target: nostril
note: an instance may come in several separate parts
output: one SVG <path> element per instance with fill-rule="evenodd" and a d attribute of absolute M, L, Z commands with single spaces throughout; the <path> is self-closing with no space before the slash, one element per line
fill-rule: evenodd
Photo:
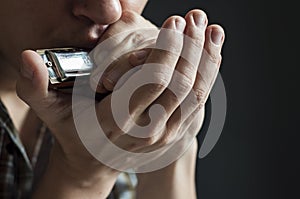
<path fill-rule="evenodd" d="M 78 18 L 81 19 L 87 18 L 94 23 L 101 25 L 111 24 L 115 22 L 119 19 L 120 19 L 122 12 L 122 8 L 120 3 L 119 0 L 85 0 L 84 2 L 80 1 L 76 3 L 74 3 L 73 10 L 73 15 Z"/>

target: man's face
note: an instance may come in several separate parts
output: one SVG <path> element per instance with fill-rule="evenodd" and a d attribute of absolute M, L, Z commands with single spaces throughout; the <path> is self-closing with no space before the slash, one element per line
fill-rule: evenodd
<path fill-rule="evenodd" d="M 4 59 L 13 66 L 18 67 L 19 63 L 19 57 L 21 52 L 26 49 L 32 49 L 58 47 L 74 47 L 91 48 L 95 45 L 107 26 L 113 23 L 119 19 L 123 10 L 132 10 L 140 13 L 148 0 L 21 0 L 7 0 L 1 2 L 0 13 L 0 23 L 1 27 L 0 38 L 0 59 Z"/>

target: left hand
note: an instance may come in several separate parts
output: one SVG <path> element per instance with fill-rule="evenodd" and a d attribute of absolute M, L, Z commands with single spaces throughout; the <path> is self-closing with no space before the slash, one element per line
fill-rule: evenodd
<path fill-rule="evenodd" d="M 144 64 L 151 50 L 146 47 L 154 44 L 155 40 L 158 35 L 159 31 L 157 27 L 149 21 L 144 18 L 137 13 L 126 11 L 123 14 L 120 20 L 110 26 L 101 37 L 98 43 L 105 46 L 101 46 L 101 50 L 108 51 L 109 54 L 101 52 L 95 52 L 97 67 L 92 72 L 90 79 L 90 85 L 92 89 L 98 93 L 105 93 L 112 92 L 117 82 L 123 75 L 134 67 Z M 106 66 L 107 62 L 112 61 L 108 58 L 112 58 L 116 60 Z M 128 51 L 129 53 L 124 54 L 123 51 Z M 99 80 L 98 76 L 102 76 Z"/>
<path fill-rule="evenodd" d="M 201 58 L 202 68 L 197 70 L 201 72 L 197 74 L 193 89 L 199 101 L 194 103 L 200 103 L 196 109 L 180 127 L 179 131 L 187 136 L 182 138 L 181 142 L 184 143 L 188 137 L 197 135 L 201 127 L 204 116 L 204 104 L 211 88 L 213 83 L 218 71 L 213 68 L 210 69 L 211 66 L 215 67 L 215 65 L 219 66 L 221 62 L 221 57 L 220 53 L 224 38 L 224 34 L 222 28 L 216 25 L 211 25 L 206 28 L 204 37 L 197 29 L 187 28 L 184 33 L 188 38 L 192 38 L 193 45 L 201 48 L 204 43 L 204 52 Z M 96 89 L 95 87 L 95 83 L 92 78 L 91 81 L 92 86 L 97 92 L 104 93 L 113 91 L 118 80 L 128 71 L 134 67 L 145 63 L 149 56 L 151 50 L 146 48 L 141 50 L 139 54 L 142 54 L 141 59 L 135 57 L 136 52 L 126 54 L 120 57 L 107 68 L 99 82 L 96 82 Z M 143 20 L 140 20 L 141 16 L 133 16 L 133 20 L 127 20 L 125 26 L 123 21 L 118 22 L 108 29 L 101 41 L 103 41 L 125 30 L 131 29 L 134 30 L 143 27 Z M 132 46 L 136 47 L 136 43 L 142 43 L 142 39 L 147 39 L 149 38 L 144 38 L 136 32 L 131 32 L 128 37 L 124 37 L 124 40 L 119 40 L 120 44 L 113 48 L 111 52 L 117 56 L 120 54 L 119 47 L 129 46 L 129 48 Z M 193 10 L 186 15 L 185 19 L 188 27 L 192 26 L 191 16 L 198 13 L 200 10 Z M 221 32 L 221 37 L 212 36 L 212 33 L 217 31 Z M 101 66 L 95 70 L 91 77 L 96 76 Z M 192 55 L 198 52 L 190 50 L 191 57 L 196 57 L 199 55 Z M 213 40 L 219 39 L 220 44 L 215 44 Z M 146 28 L 154 26 L 145 23 Z M 132 44 L 127 41 L 137 42 Z M 155 148 L 150 147 L 149 151 Z M 134 47 L 131 51 L 135 51 Z M 136 40 L 132 38 L 137 38 Z"/>

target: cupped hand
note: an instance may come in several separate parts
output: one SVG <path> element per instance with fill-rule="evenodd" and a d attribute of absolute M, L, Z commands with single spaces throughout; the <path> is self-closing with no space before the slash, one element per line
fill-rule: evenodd
<path fill-rule="evenodd" d="M 42 59 L 34 51 L 25 51 L 22 55 L 23 61 L 22 74 L 17 83 L 18 94 L 37 114 L 49 127 L 57 141 L 52 156 L 58 158 L 68 166 L 73 175 L 77 175 L 84 179 L 92 178 L 98 173 L 103 176 L 103 173 L 115 173 L 115 169 L 124 170 L 148 165 L 153 166 L 156 159 L 167 163 L 178 158 L 176 154 L 182 154 L 198 132 L 204 112 L 203 108 L 217 74 L 221 60 L 220 54 L 224 38 L 224 33 L 221 27 L 216 25 L 207 26 L 207 19 L 205 13 L 199 10 L 192 10 L 184 18 L 177 16 L 171 17 L 165 21 L 152 49 L 148 49 L 144 58 L 144 65 L 136 69 L 125 78 L 120 78 L 134 65 L 127 60 L 127 65 L 116 74 L 114 82 L 110 87 L 98 82 L 104 88 L 93 87 L 97 90 L 114 90 L 110 94 L 99 102 L 87 97 L 80 96 L 72 103 L 72 95 L 59 92 L 48 89 L 48 74 Z M 134 14 L 128 12 L 125 16 L 131 20 L 122 28 L 126 29 L 128 24 L 137 24 L 142 26 L 148 22 Z M 103 134 L 108 140 L 97 140 L 93 135 Z M 171 160 L 159 159 L 166 155 L 171 156 Z M 127 58 L 134 60 L 133 55 L 129 53 Z M 116 82 L 119 78 L 123 79 L 120 84 Z M 95 120 L 94 115 L 98 124 L 90 123 Z M 143 38 L 136 43 L 143 43 Z M 121 62 L 114 62 L 119 67 Z M 149 152 L 150 156 L 143 156 Z M 95 159 L 106 160 L 100 162 Z M 130 35 L 127 39 L 134 38 Z M 115 150 L 116 145 L 120 150 Z M 175 157 L 172 149 L 176 152 Z"/>
<path fill-rule="evenodd" d="M 132 28 L 131 33 L 119 34 L 122 29 L 115 26 L 114 33 L 105 38 L 106 45 L 100 44 L 92 55 L 99 64 L 92 76 L 92 87 L 99 92 L 114 91 L 108 97 L 96 105 L 98 111 L 97 116 L 103 131 L 114 145 L 124 149 L 123 157 L 119 159 L 118 155 L 122 156 L 122 151 L 118 150 L 106 143 L 107 147 L 104 151 L 110 154 L 111 160 L 104 159 L 111 166 L 119 169 L 123 167 L 138 167 L 142 165 L 159 165 L 158 162 L 162 161 L 164 166 L 180 156 L 187 148 L 199 131 L 204 115 L 204 106 L 217 75 L 221 60 L 221 50 L 224 39 L 223 29 L 217 25 L 206 26 L 208 22 L 205 13 L 199 10 L 192 10 L 184 18 L 174 16 L 165 21 L 156 40 L 151 39 L 155 35 L 155 31 L 151 34 L 138 26 L 140 19 L 134 19 L 135 15 L 127 26 Z M 133 54 L 127 53 L 140 49 L 138 44 L 147 44 L 144 49 L 143 59 L 136 63 L 129 62 L 128 58 Z M 139 159 L 134 155 L 126 152 L 144 153 L 151 152 L 159 150 L 159 152 Z M 161 155 L 170 156 L 168 160 L 161 160 Z M 110 50 L 111 56 L 107 56 L 106 48 Z M 103 160 L 103 155 L 99 153 L 99 159 Z M 110 66 L 106 68 L 112 62 L 113 71 Z"/>

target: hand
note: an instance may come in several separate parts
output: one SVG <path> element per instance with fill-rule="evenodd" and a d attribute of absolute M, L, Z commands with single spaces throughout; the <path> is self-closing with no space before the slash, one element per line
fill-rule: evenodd
<path fill-rule="evenodd" d="M 18 95 L 31 106 L 38 115 L 48 126 L 56 139 L 56 142 L 53 148 L 47 171 L 40 185 L 40 189 L 35 191 L 35 196 L 38 197 L 46 191 L 52 194 L 48 196 L 51 197 L 59 198 L 63 195 L 69 198 L 80 197 L 82 196 L 91 198 L 96 197 L 105 198 L 110 191 L 119 172 L 106 166 L 97 161 L 86 149 L 82 144 L 77 134 L 72 116 L 72 112 L 71 95 L 64 93 L 48 90 L 48 73 L 41 58 L 34 51 L 26 51 L 22 55 L 23 63 L 22 72 L 23 76 L 20 76 L 17 85 Z M 137 13 L 132 16 L 124 13 L 122 19 L 116 24 L 120 24 L 120 27 L 115 25 L 106 31 L 106 36 L 113 33 L 116 29 L 121 27 L 126 21 L 130 21 L 133 17 L 137 18 Z M 140 60 L 136 54 L 129 55 L 129 63 L 139 63 Z M 150 23 L 143 19 L 143 24 L 148 27 Z M 90 101 L 90 99 L 83 99 L 83 101 Z M 57 178 L 61 179 L 57 182 Z M 53 186 L 54 182 L 57 186 Z"/>
<path fill-rule="evenodd" d="M 34 198 L 106 198 L 115 182 L 119 172 L 108 167 L 97 161 L 86 149 L 82 144 L 75 129 L 72 113 L 71 95 L 69 94 L 48 90 L 48 72 L 40 56 L 33 51 L 25 51 L 22 53 L 23 65 L 21 69 L 22 76 L 19 77 L 17 84 L 17 92 L 21 99 L 23 99 L 47 125 L 56 139 L 50 157 L 46 172 L 41 181 L 37 190 L 34 190 Z M 44 192 L 48 192 L 46 197 Z"/>
<path fill-rule="evenodd" d="M 167 39 L 168 43 L 166 47 L 170 52 L 156 49 L 152 49 L 145 63 L 150 65 L 156 63 L 163 67 L 154 68 L 158 71 L 151 71 L 146 75 L 161 83 L 143 86 L 131 97 L 130 108 L 131 117 L 121 117 L 124 126 L 117 125 L 110 106 L 112 99 L 122 99 L 128 92 L 128 83 L 136 77 L 145 78 L 144 67 L 126 80 L 125 85 L 120 87 L 97 104 L 91 99 L 82 97 L 78 102 L 81 108 L 80 120 L 82 124 L 81 128 L 91 134 L 95 129 L 90 126 L 90 116 L 91 110 L 95 109 L 99 120 L 104 132 L 113 144 L 131 152 L 145 152 L 154 151 L 172 143 L 190 136 L 195 136 L 196 131 L 185 134 L 186 130 L 195 118 L 198 112 L 203 107 L 217 73 L 220 62 L 220 54 L 223 38 L 218 45 L 212 43 L 210 32 L 220 31 L 223 36 L 223 30 L 217 26 L 212 26 L 205 31 L 206 23 L 196 28 L 192 15 L 204 15 L 201 11 L 196 10 L 189 13 L 184 19 L 179 17 L 171 17 L 164 23 L 163 28 L 187 34 L 195 43 L 184 42 L 183 34 L 178 34 L 173 31 L 160 34 L 158 40 Z M 31 51 L 24 51 L 23 56 L 24 65 L 22 69 L 23 76 L 18 81 L 17 88 L 19 96 L 30 105 L 51 130 L 57 141 L 52 154 L 53 165 L 60 165 L 61 171 L 67 171 L 65 175 L 69 176 L 73 181 L 70 186 L 76 187 L 77 182 L 83 182 L 80 187 L 87 184 L 94 189 L 110 177 L 116 177 L 118 172 L 95 160 L 82 144 L 78 136 L 73 116 L 71 100 L 71 95 L 53 91 L 48 91 L 48 75 L 42 59 L 35 53 Z M 144 133 L 153 136 L 146 138 L 138 138 L 127 135 L 135 131 L 136 126 L 131 119 L 135 122 L 143 125 L 149 122 L 148 112 L 150 105 L 158 103 L 165 107 L 166 115 L 156 119 L 150 131 Z M 98 144 L 100 156 L 105 156 L 117 167 L 121 165 L 123 169 L 142 166 L 146 163 L 132 161 L 122 154 L 114 154 L 108 153 L 111 146 Z M 187 62 L 179 56 L 181 52 L 190 57 L 193 63 Z M 165 87 L 172 84 L 177 92 L 176 96 Z M 208 53 L 203 60 L 201 57 L 203 44 Z M 201 75 L 196 73 L 201 59 L 204 64 L 200 65 L 202 71 Z M 172 76 L 175 70 L 181 72 L 184 76 Z M 188 97 L 193 95 L 195 90 L 197 97 L 195 102 Z M 104 185 L 104 196 L 109 193 L 108 189 Z M 180 105 L 188 108 L 183 112 L 179 109 Z M 110 179 L 108 187 L 113 185 L 114 179 Z M 119 101 L 116 105 L 122 108 L 123 102 Z M 159 153 L 153 159 L 159 158 L 163 153 Z M 184 150 L 188 143 L 182 142 Z M 94 184 L 90 182 L 98 182 Z"/>
<path fill-rule="evenodd" d="M 102 47 L 96 47 L 90 54 L 97 66 L 93 71 L 91 75 L 90 82 L 91 88 L 98 93 L 105 93 L 113 91 L 114 88 L 117 82 L 123 75 L 134 67 L 145 63 L 145 61 L 150 52 L 149 47 L 154 44 L 159 32 L 157 27 L 138 14 L 130 11 L 125 11 L 122 15 L 121 19 L 109 27 L 99 41 Z M 125 51 L 129 53 L 124 54 Z"/>
<path fill-rule="evenodd" d="M 185 132 L 199 111 L 203 107 L 217 74 L 221 59 L 220 51 L 224 38 L 224 34 L 222 28 L 216 25 L 212 25 L 206 28 L 206 18 L 204 12 L 204 25 L 196 27 L 194 22 L 191 18 L 192 15 L 201 15 L 201 11 L 194 10 L 187 14 L 185 19 L 187 26 L 183 25 L 181 32 L 187 35 L 184 39 L 182 34 L 177 34 L 173 31 L 166 31 L 166 28 L 175 30 L 171 23 L 180 22 L 181 18 L 175 17 L 168 19 L 165 23 L 156 44 L 165 50 L 153 49 L 145 62 L 145 66 L 119 81 L 119 84 L 115 87 L 115 81 L 132 67 L 127 62 L 122 62 L 119 58 L 115 63 L 119 64 L 116 68 L 119 72 L 114 80 L 114 83 L 107 86 L 108 90 L 115 90 L 110 98 L 101 102 L 103 107 L 107 107 L 102 113 L 98 113 L 98 117 L 109 136 L 110 140 L 122 148 L 134 152 L 146 152 L 153 151 L 183 138 L 183 136 L 192 137 L 199 131 L 194 131 L 187 134 Z M 149 107 L 154 104 L 162 104 L 166 109 L 167 115 L 162 115 L 155 118 L 151 122 L 155 124 L 150 131 L 142 132 L 135 129 L 142 130 L 135 125 L 137 123 L 144 125 L 149 123 L 148 113 Z M 99 56 L 104 66 L 116 58 L 115 56 L 121 54 L 120 45 L 115 45 L 113 39 L 113 44 L 109 43 L 103 47 L 97 50 Z M 158 81 L 145 86 L 137 85 L 141 87 L 135 91 L 134 95 L 130 96 L 130 104 L 126 104 L 128 93 L 133 90 L 139 80 L 150 78 Z M 122 113 L 126 113 L 126 109 L 130 109 L 130 113 L 123 118 L 119 118 L 121 122 L 116 125 L 114 115 L 110 109 L 111 105 Z M 105 75 L 103 75 L 99 82 L 98 86 L 105 84 Z M 100 54 L 108 48 L 112 55 L 111 57 L 107 57 L 107 53 Z M 171 91 L 165 88 L 168 85 L 175 90 L 176 96 L 174 96 Z M 135 138 L 127 135 L 142 136 L 146 135 L 146 139 Z M 127 37 L 122 36 L 116 43 L 122 43 Z M 97 74 L 98 70 L 103 71 L 102 66 L 99 66 L 93 74 Z M 126 156 L 128 162 L 135 164 L 136 162 Z M 185 75 L 173 75 L 174 71 L 180 72 Z M 181 113 L 180 106 L 187 108 Z M 138 34 L 135 30 L 131 36 Z M 109 157 L 114 157 L 119 151 Z M 125 63 L 125 67 L 121 68 L 123 63 Z M 155 68 L 159 63 L 161 67 Z M 113 98 L 118 99 L 112 103 Z M 105 118 L 110 118 L 108 123 Z M 160 128 L 167 126 L 167 129 Z M 124 165 L 124 161 L 119 162 Z M 127 40 L 123 42 L 127 44 Z"/>

